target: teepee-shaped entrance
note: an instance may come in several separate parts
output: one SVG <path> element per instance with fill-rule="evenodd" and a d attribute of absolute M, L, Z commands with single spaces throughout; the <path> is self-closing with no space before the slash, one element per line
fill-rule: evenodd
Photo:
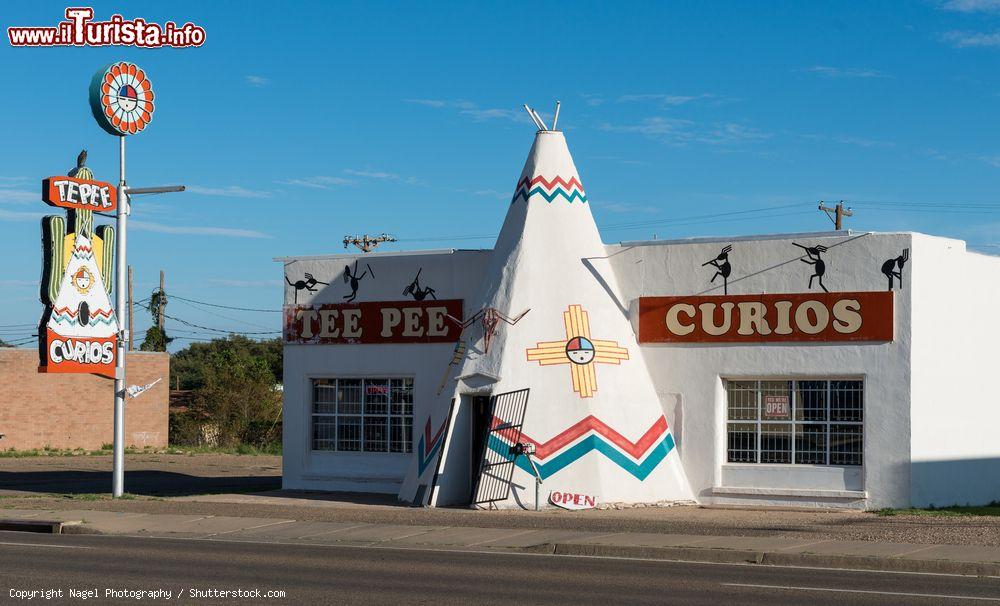
<path fill-rule="evenodd" d="M 569 152 L 563 132 L 540 129 L 528 155 L 490 261 L 478 299 L 466 309 L 493 308 L 511 316 L 530 309 L 517 325 L 504 327 L 494 337 L 487 352 L 481 340 L 472 344 L 460 370 L 455 397 L 458 402 L 472 393 L 496 393 L 528 388 L 532 391 L 519 441 L 534 445 L 534 460 L 545 483 L 542 499 L 553 489 L 593 495 L 601 502 L 652 502 L 693 498 L 669 428 L 628 317 L 628 302 L 622 299 L 590 209 L 590 202 Z M 516 457 L 510 498 L 498 506 L 534 506 L 534 478 L 530 463 L 523 457 Z M 513 457 L 511 444 L 500 431 L 486 445 L 499 455 Z M 444 447 L 443 458 L 467 456 L 457 439 Z M 448 482 L 461 482 L 445 473 L 437 481 L 445 493 Z M 489 420 L 495 426 L 512 420 L 496 418 Z"/>

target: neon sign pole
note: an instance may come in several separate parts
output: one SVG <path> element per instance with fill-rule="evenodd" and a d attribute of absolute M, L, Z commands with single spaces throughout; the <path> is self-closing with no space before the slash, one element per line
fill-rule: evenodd
<path fill-rule="evenodd" d="M 119 138 L 120 169 L 119 192 L 120 200 L 116 215 L 117 229 L 117 255 L 115 271 L 116 308 L 119 314 L 125 308 L 127 223 L 132 195 L 184 191 L 184 186 L 141 188 L 128 188 L 126 182 L 126 136 L 139 133 L 150 123 L 154 109 L 154 92 L 145 72 L 132 63 L 118 62 L 99 70 L 92 79 L 89 92 L 92 113 L 100 126 L 107 132 Z M 124 463 L 126 375 L 126 363 L 125 344 L 128 338 L 127 330 L 122 327 L 116 354 L 114 400 L 113 497 L 121 497 L 124 493 Z"/>
<path fill-rule="evenodd" d="M 112 496 L 116 498 L 124 495 L 124 417 L 125 413 L 124 406 L 126 370 L 126 344 L 129 337 L 127 329 L 122 328 L 122 336 L 118 339 L 115 372 L 114 399 L 113 466 L 113 485 Z M 117 255 L 115 273 L 115 290 L 116 300 L 115 307 L 119 314 L 125 309 L 125 277 L 127 269 L 126 258 L 126 233 L 129 210 L 129 197 L 126 184 L 125 135 L 121 134 L 119 138 L 120 171 L 119 190 L 121 198 L 116 214 Z"/>

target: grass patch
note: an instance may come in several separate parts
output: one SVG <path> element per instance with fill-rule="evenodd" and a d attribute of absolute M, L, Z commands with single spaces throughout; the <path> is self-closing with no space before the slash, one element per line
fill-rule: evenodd
<path fill-rule="evenodd" d="M 117 499 L 115 499 L 108 493 L 58 493 L 50 496 L 55 496 L 74 501 L 95 501 L 118 500 L 136 500 L 140 496 L 129 493 L 125 493 Z"/>
<path fill-rule="evenodd" d="M 887 517 L 901 515 L 954 517 L 955 516 L 1000 516 L 1000 501 L 993 501 L 987 505 L 975 506 L 967 505 L 963 506 L 955 505 L 944 507 L 936 507 L 932 505 L 926 508 L 909 508 L 899 509 L 887 508 L 874 511 L 876 515 Z"/>
<path fill-rule="evenodd" d="M 241 445 L 234 447 L 190 446 L 171 446 L 164 449 L 157 450 L 156 452 L 167 454 L 182 454 L 186 455 L 207 454 L 259 455 L 281 455 L 281 443 L 276 443 L 261 447 L 246 445 Z"/>
<path fill-rule="evenodd" d="M 187 455 L 210 454 L 255 455 L 281 455 L 281 444 L 271 444 L 263 447 L 244 445 L 233 447 L 189 446 L 170 446 L 163 448 L 146 447 L 142 448 L 129 447 L 125 449 L 125 454 L 164 454 Z M 0 458 L 20 458 L 52 456 L 56 457 L 92 456 L 111 455 L 113 451 L 111 444 L 104 444 L 101 449 L 93 450 L 86 450 L 81 448 L 71 449 L 59 449 L 47 447 L 39 449 L 16 450 L 12 448 L 7 450 L 0 450 Z"/>

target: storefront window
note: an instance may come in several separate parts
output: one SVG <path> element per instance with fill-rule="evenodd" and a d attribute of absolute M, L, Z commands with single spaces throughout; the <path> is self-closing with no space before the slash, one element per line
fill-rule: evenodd
<path fill-rule="evenodd" d="M 727 393 L 727 462 L 734 463 L 835 465 L 859 466 L 863 464 L 863 380 L 727 380 L 725 384 Z"/>
<path fill-rule="evenodd" d="M 413 398 L 413 380 L 408 378 L 379 379 L 339 378 L 337 379 L 312 379 L 312 450 L 351 452 L 381 452 L 412 453 Z"/>

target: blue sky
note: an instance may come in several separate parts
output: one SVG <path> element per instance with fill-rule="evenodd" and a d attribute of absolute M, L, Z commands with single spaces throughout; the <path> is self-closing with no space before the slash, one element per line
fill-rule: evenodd
<path fill-rule="evenodd" d="M 8 93 L 0 98 L 4 143 L 0 150 L 0 226 L 16 261 L 0 279 L 5 308 L 0 338 L 18 339 L 39 316 L 40 217 L 48 211 L 38 198 L 41 178 L 67 172 L 82 147 L 98 180 L 117 181 L 117 140 L 100 130 L 88 112 L 87 85 L 96 68 L 115 59 L 133 60 L 148 72 L 159 98 L 153 124 L 129 141 L 128 181 L 134 186 L 185 183 L 189 192 L 137 200 L 129 240 L 129 262 L 136 267 L 138 299 L 148 294 L 164 268 L 170 293 L 197 300 L 277 310 L 281 301 L 281 270 L 272 257 L 340 252 L 344 234 L 389 232 L 402 240 L 388 249 L 492 246 L 491 238 L 461 238 L 497 233 L 534 131 L 519 104 L 529 103 L 548 115 L 556 98 L 563 102 L 561 121 L 605 241 L 829 229 L 829 220 L 815 208 L 817 201 L 845 199 L 857 212 L 847 225 L 858 230 L 915 230 L 965 239 L 989 253 L 1000 249 L 1000 0 L 925 0 L 910 2 L 673 2 L 632 4 L 580 2 L 288 3 L 241 2 L 93 3 L 97 20 L 117 12 L 157 23 L 194 21 L 208 32 L 205 46 L 189 49 L 65 48 L 0 48 L 0 65 Z M 174 300 L 167 314 L 228 331 L 278 330 L 280 315 L 199 308 Z M 2 26 L 55 25 L 67 5 L 37 2 L 5 5 Z M 181 345 L 206 334 L 167 322 Z M 137 315 L 137 333 L 150 324 L 145 312 Z M 731 217 L 708 215 L 780 207 Z"/>

